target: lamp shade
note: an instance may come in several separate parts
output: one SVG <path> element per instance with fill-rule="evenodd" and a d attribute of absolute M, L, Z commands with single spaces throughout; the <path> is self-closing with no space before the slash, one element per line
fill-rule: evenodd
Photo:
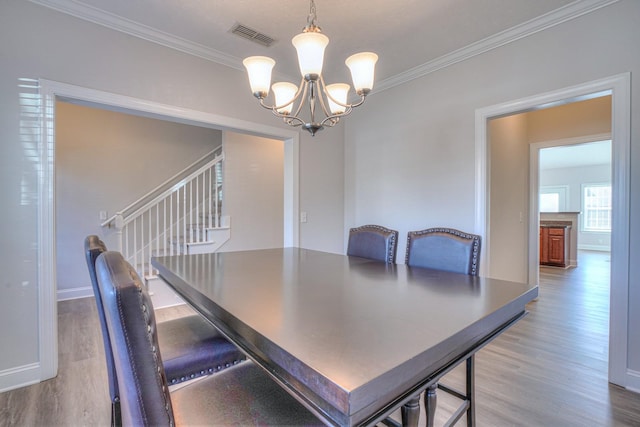
<path fill-rule="evenodd" d="M 267 96 L 271 82 L 271 73 L 275 64 L 274 60 L 268 57 L 260 56 L 252 56 L 243 60 L 243 64 L 247 70 L 248 75 L 252 92 L 257 96 L 263 98 Z"/>
<path fill-rule="evenodd" d="M 348 84 L 341 83 L 337 83 L 326 86 L 326 89 L 329 95 L 328 100 L 330 110 L 332 114 L 340 114 L 345 112 L 347 107 L 334 102 L 337 101 L 342 104 L 347 104 L 347 100 L 348 94 L 350 87 Z"/>
<path fill-rule="evenodd" d="M 274 92 L 275 98 L 275 106 L 278 112 L 282 114 L 290 114 L 292 110 L 293 106 L 293 100 L 297 92 L 297 86 L 291 83 L 287 82 L 278 82 L 273 84 L 272 88 Z"/>
<path fill-rule="evenodd" d="M 373 89 L 375 65 L 378 59 L 377 54 L 370 52 L 362 52 L 352 55 L 346 59 L 345 63 L 350 69 L 355 90 L 359 94 L 365 93 Z"/>
<path fill-rule="evenodd" d="M 329 42 L 328 37 L 321 33 L 317 32 L 301 33 L 293 37 L 292 42 L 297 51 L 299 66 L 302 76 L 311 75 L 320 75 L 322 71 L 324 55 L 324 51 Z"/>

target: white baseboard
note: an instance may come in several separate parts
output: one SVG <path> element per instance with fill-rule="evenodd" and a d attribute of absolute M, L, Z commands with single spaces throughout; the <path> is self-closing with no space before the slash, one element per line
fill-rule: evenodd
<path fill-rule="evenodd" d="M 0 372 L 0 393 L 38 383 L 41 381 L 41 371 L 39 362 L 1 371 Z"/>
<path fill-rule="evenodd" d="M 629 369 L 627 369 L 627 373 L 628 381 L 626 385 L 626 389 L 633 391 L 637 393 L 640 393 L 640 372 Z"/>
<path fill-rule="evenodd" d="M 611 247 L 606 245 L 578 245 L 578 249 L 581 250 L 587 250 L 598 251 L 609 252 L 611 251 Z"/>
<path fill-rule="evenodd" d="M 61 289 L 57 290 L 57 301 L 69 300 L 83 298 L 92 297 L 94 296 L 93 287 L 77 287 L 79 288 Z"/>

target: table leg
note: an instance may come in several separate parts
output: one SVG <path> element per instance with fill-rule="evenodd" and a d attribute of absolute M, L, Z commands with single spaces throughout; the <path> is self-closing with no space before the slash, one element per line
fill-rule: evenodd
<path fill-rule="evenodd" d="M 437 383 L 431 386 L 426 389 L 424 398 L 426 418 L 426 426 L 430 427 L 434 426 L 435 418 L 435 414 L 437 403 L 437 393 L 436 395 L 437 387 Z"/>
<path fill-rule="evenodd" d="M 417 427 L 419 419 L 420 411 L 420 397 L 421 396 L 417 395 L 402 406 L 401 410 L 402 422 L 402 427 Z"/>
<path fill-rule="evenodd" d="M 469 402 L 469 407 L 467 413 L 467 427 L 475 427 L 476 423 L 475 408 L 475 371 L 474 354 L 466 360 L 466 383 L 467 399 Z"/>

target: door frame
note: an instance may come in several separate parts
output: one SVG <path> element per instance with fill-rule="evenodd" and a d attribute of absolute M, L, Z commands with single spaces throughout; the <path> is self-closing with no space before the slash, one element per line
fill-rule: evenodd
<path fill-rule="evenodd" d="M 628 321 L 629 261 L 630 153 L 631 107 L 630 72 L 616 75 L 541 94 L 478 109 L 475 116 L 476 166 L 476 179 L 475 222 L 476 232 L 485 238 L 485 247 L 490 248 L 489 235 L 489 219 L 490 177 L 488 123 L 490 119 L 563 104 L 610 94 L 612 98 L 612 200 L 614 208 L 612 216 L 613 229 L 611 237 L 612 256 L 611 261 L 610 320 L 609 341 L 609 381 L 620 386 L 640 389 L 639 379 L 628 370 Z M 481 273 L 490 277 L 489 262 L 491 255 L 488 249 L 481 261 Z"/>
<path fill-rule="evenodd" d="M 56 377 L 58 364 L 57 291 L 56 279 L 55 214 L 55 105 L 57 100 L 122 112 L 133 113 L 148 117 L 228 131 L 251 134 L 284 141 L 284 246 L 299 246 L 299 161 L 299 144 L 300 136 L 298 132 L 219 115 L 160 103 L 44 79 L 39 79 L 40 103 L 40 141 L 38 153 L 38 163 L 40 167 L 38 191 L 38 253 L 39 301 L 38 307 L 39 351 L 39 381 Z"/>

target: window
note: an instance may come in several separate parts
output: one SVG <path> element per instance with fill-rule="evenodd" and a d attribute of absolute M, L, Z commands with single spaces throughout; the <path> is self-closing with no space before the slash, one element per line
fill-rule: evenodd
<path fill-rule="evenodd" d="M 611 232 L 611 186 L 608 184 L 585 184 L 583 187 L 583 231 Z"/>
<path fill-rule="evenodd" d="M 566 210 L 568 189 L 568 186 L 540 186 L 539 212 L 561 212 Z"/>

